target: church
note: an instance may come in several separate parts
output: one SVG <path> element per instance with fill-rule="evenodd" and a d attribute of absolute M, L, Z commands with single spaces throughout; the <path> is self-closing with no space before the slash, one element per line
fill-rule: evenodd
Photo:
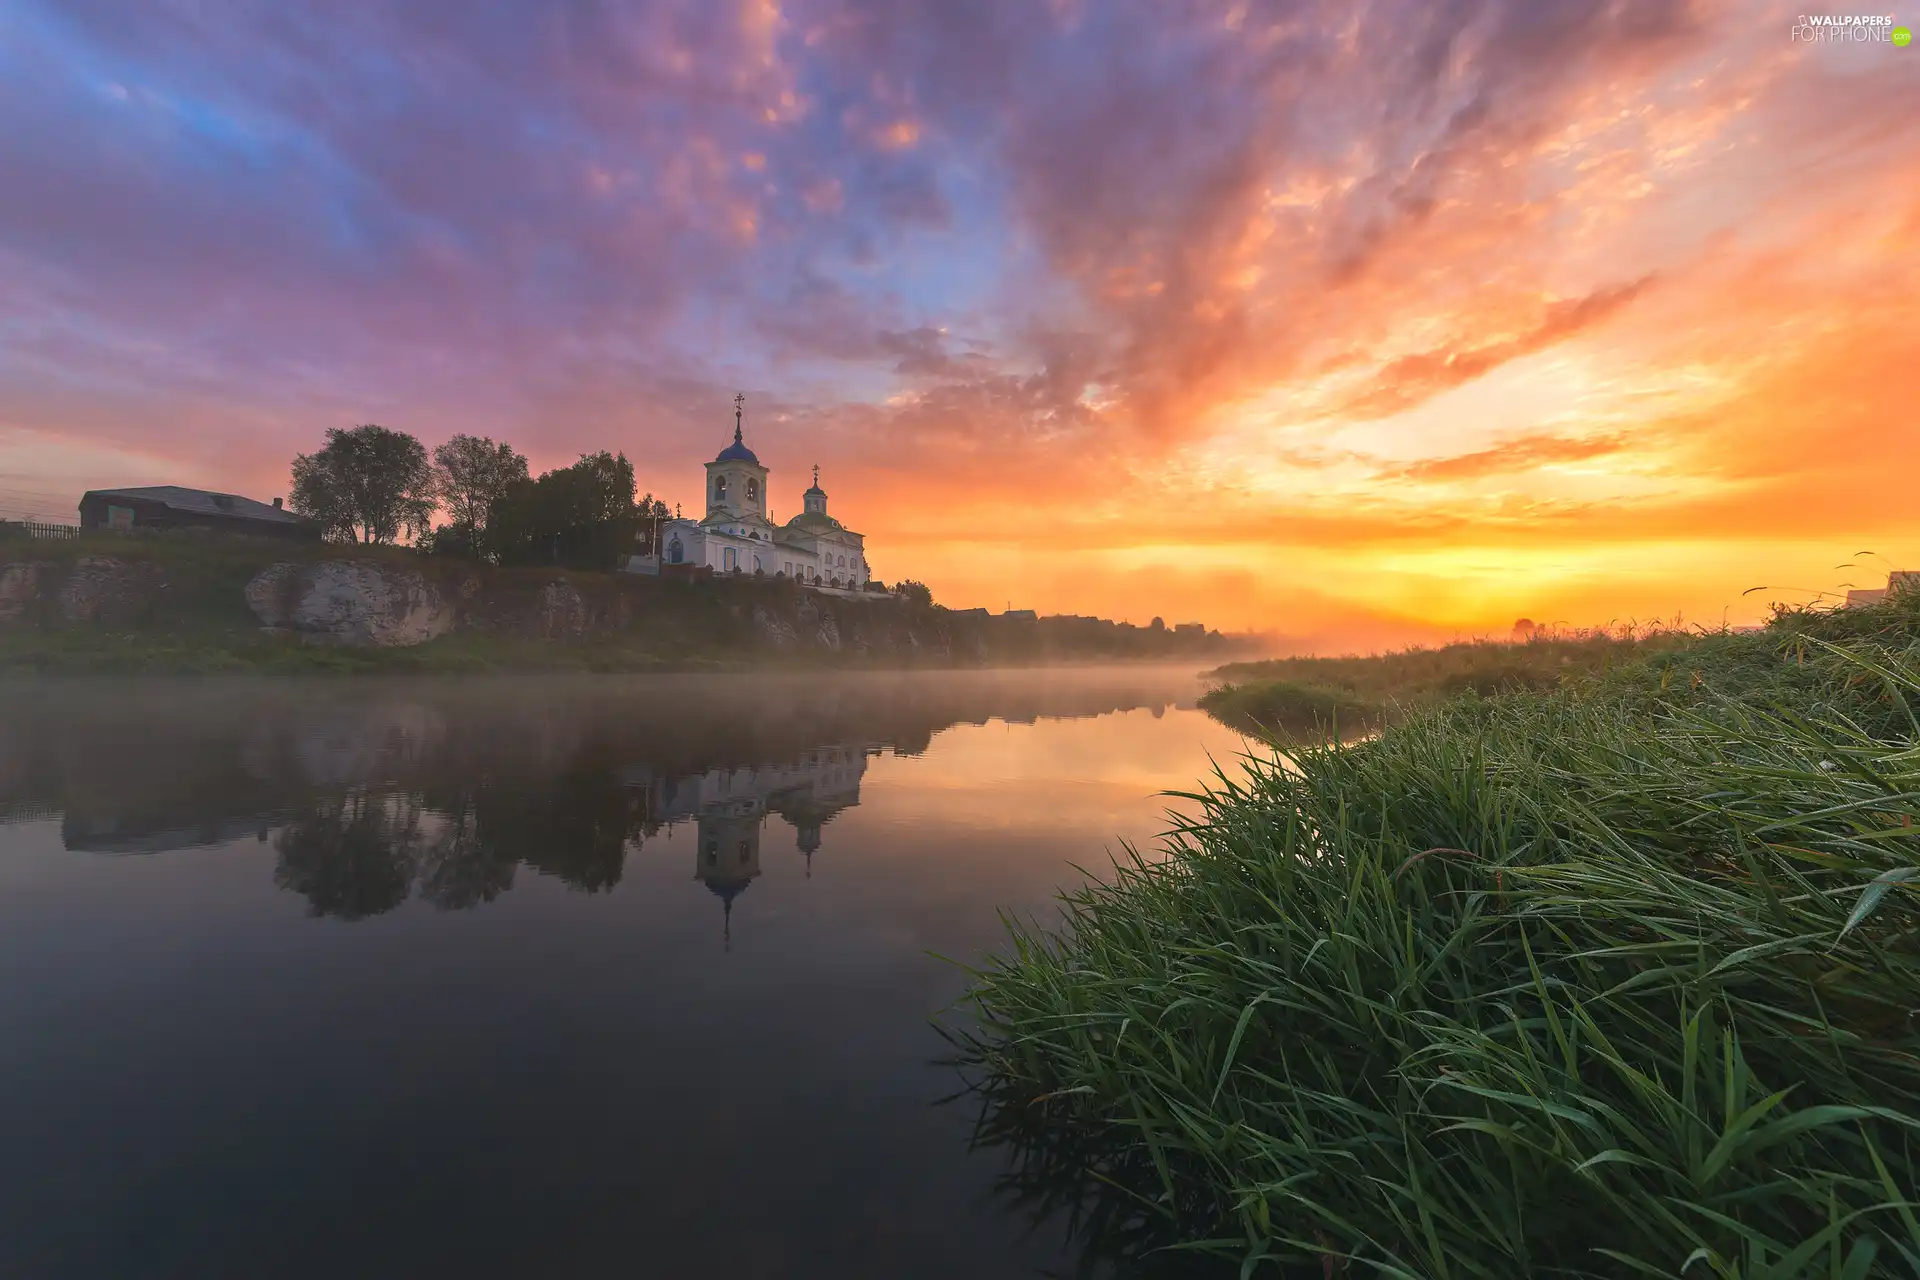
<path fill-rule="evenodd" d="M 674 565 L 708 569 L 714 572 L 780 576 L 823 587 L 863 589 L 871 579 L 861 534 L 851 531 L 827 513 L 827 497 L 815 466 L 812 486 L 802 495 L 803 511 L 776 526 L 768 514 L 768 470 L 744 442 L 742 428 L 744 395 L 736 395 L 734 440 L 706 465 L 705 514 L 701 519 L 678 518 L 662 523 L 659 538 L 660 571 L 674 573 Z"/>

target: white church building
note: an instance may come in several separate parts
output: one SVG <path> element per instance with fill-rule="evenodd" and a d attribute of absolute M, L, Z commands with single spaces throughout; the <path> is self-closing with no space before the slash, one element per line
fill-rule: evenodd
<path fill-rule="evenodd" d="M 663 523 L 659 535 L 659 569 L 672 573 L 674 566 L 704 567 L 715 572 L 782 576 L 821 586 L 860 589 L 871 579 L 862 535 L 848 529 L 827 513 L 827 494 L 820 487 L 817 465 L 812 486 L 802 495 L 803 511 L 776 526 L 768 516 L 768 469 L 744 443 L 742 433 L 743 396 L 737 396 L 734 441 L 706 465 L 705 514 L 701 519 L 677 518 Z M 634 566 L 646 573 L 652 566 Z"/>

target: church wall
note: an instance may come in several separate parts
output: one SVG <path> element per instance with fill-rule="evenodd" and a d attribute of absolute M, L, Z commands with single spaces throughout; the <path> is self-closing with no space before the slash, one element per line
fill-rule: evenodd
<path fill-rule="evenodd" d="M 706 567 L 720 573 L 730 572 L 736 564 L 742 573 L 753 574 L 758 556 L 759 567 L 769 576 L 777 572 L 779 553 L 772 541 L 724 532 L 696 522 L 682 519 L 665 523 L 662 530 L 663 564 L 683 563 Z M 677 562 L 672 559 L 672 549 L 677 538 L 683 558 Z"/>

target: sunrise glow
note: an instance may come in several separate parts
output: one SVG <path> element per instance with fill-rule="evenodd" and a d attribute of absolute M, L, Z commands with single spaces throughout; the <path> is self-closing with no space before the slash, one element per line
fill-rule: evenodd
<path fill-rule="evenodd" d="M 625 451 L 645 491 L 692 506 L 742 390 L 777 521 L 797 513 L 808 467 L 818 462 L 839 516 L 867 535 L 878 578 L 924 580 L 941 602 L 1268 630 L 1295 648 L 1330 650 L 1507 629 L 1514 620 L 1751 622 L 1770 600 L 1883 583 L 1888 567 L 1920 567 L 1920 392 L 1920 48 L 1793 39 L 1795 13 L 1772 4 L 1497 0 L 1489 5 L 830 1 L 799 3 L 253 6 L 226 13 L 160 0 L 25 1 L 0 17 L 0 516 L 70 516 L 84 488 L 181 483 L 272 498 L 327 428 L 377 421 L 434 443 L 463 431 L 511 441 L 542 468 L 599 448 Z"/>

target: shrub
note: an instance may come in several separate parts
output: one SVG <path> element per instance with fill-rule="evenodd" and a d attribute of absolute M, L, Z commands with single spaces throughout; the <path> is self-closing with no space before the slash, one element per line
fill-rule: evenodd
<path fill-rule="evenodd" d="M 1316 738 L 1351 728 L 1364 728 L 1377 723 L 1386 713 L 1385 705 L 1344 689 L 1279 680 L 1216 687 L 1201 696 L 1200 707 L 1222 722 L 1251 733 L 1290 738 L 1304 736 Z"/>

